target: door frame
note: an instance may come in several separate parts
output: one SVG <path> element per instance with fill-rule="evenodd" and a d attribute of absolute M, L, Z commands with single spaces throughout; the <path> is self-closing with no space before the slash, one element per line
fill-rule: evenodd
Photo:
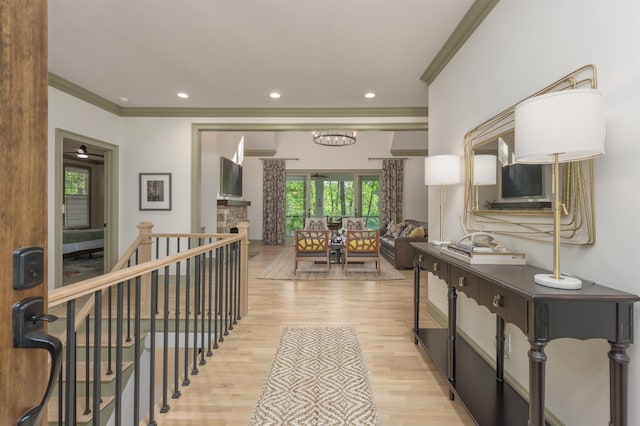
<path fill-rule="evenodd" d="M 104 151 L 104 223 L 107 224 L 104 234 L 104 267 L 107 273 L 116 262 L 118 257 L 119 201 L 119 146 L 110 143 L 61 129 L 56 127 L 55 134 L 54 201 L 53 205 L 56 210 L 54 217 L 54 245 L 53 249 L 54 283 L 54 289 L 62 286 L 63 259 L 62 252 L 62 237 L 63 223 L 61 210 L 63 204 L 64 142 L 66 138 L 89 146 L 97 147 Z"/>

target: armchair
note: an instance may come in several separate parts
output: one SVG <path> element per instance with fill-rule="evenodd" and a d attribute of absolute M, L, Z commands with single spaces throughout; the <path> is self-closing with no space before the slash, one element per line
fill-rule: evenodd
<path fill-rule="evenodd" d="M 349 262 L 375 262 L 377 271 L 380 272 L 380 234 L 379 230 L 347 230 L 344 251 L 344 265 L 348 271 Z"/>
<path fill-rule="evenodd" d="M 297 271 L 298 263 L 300 261 L 313 261 L 326 262 L 329 269 L 331 268 L 330 255 L 330 245 L 329 230 L 297 230 L 295 233 L 295 256 L 294 275 Z"/>

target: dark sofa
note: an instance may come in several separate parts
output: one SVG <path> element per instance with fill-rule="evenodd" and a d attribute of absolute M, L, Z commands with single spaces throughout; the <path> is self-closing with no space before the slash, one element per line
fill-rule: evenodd
<path fill-rule="evenodd" d="M 396 237 L 389 235 L 388 230 L 389 224 L 380 230 L 380 251 L 382 256 L 386 259 L 397 269 L 409 269 L 413 268 L 413 260 L 414 248 L 409 244 L 412 242 L 428 242 L 428 225 L 426 221 L 419 221 L 410 219 L 406 219 L 397 225 L 401 228 L 399 235 Z M 423 227 L 425 233 L 425 237 L 409 237 L 408 235 L 413 229 Z"/>

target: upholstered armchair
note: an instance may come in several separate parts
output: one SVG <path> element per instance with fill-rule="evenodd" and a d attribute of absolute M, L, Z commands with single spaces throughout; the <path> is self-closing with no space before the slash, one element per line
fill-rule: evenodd
<path fill-rule="evenodd" d="M 348 271 L 349 262 L 375 262 L 377 271 L 380 272 L 380 235 L 379 230 L 347 230 L 346 235 L 344 251 L 344 265 Z"/>
<path fill-rule="evenodd" d="M 295 256 L 294 275 L 297 271 L 299 261 L 326 262 L 329 269 L 331 268 L 330 253 L 330 231 L 326 230 L 297 230 L 295 233 Z"/>

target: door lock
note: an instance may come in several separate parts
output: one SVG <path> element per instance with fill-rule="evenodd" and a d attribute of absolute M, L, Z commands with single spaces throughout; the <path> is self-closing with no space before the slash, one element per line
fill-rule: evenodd
<path fill-rule="evenodd" d="M 12 324 L 13 328 L 13 346 L 17 348 L 29 348 L 46 349 L 51 357 L 51 368 L 47 387 L 41 403 L 27 411 L 17 422 L 18 426 L 34 426 L 38 424 L 42 413 L 54 389 L 55 382 L 60 372 L 62 357 L 62 343 L 57 337 L 47 334 L 44 330 L 43 322 L 52 322 L 57 320 L 57 316 L 44 314 L 44 298 L 36 296 L 24 299 L 14 304 Z"/>
<path fill-rule="evenodd" d="M 19 290 L 31 288 L 43 282 L 44 278 L 44 252 L 43 248 L 37 247 L 25 247 L 13 251 L 13 289 Z"/>

